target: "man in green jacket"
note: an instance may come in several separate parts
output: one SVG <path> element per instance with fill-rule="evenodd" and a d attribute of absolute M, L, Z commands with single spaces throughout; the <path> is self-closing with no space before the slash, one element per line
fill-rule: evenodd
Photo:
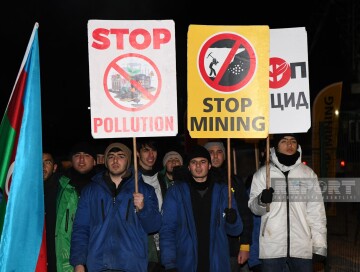
<path fill-rule="evenodd" d="M 57 197 L 57 211 L 55 235 L 56 252 L 57 262 L 57 272 L 73 272 L 74 268 L 69 264 L 71 238 L 73 223 L 81 191 L 91 180 L 91 178 L 95 175 L 96 155 L 95 148 L 86 142 L 80 142 L 71 149 L 70 156 L 72 165 L 59 180 L 59 189 Z"/>

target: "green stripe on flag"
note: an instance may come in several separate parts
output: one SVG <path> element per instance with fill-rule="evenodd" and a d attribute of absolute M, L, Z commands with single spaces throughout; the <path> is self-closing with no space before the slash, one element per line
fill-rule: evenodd
<path fill-rule="evenodd" d="M 2 232 L 7 202 L 7 194 L 5 193 L 5 189 L 6 181 L 8 173 L 10 161 L 12 156 L 14 143 L 16 138 L 16 132 L 11 126 L 8 118 L 7 111 L 6 111 L 2 120 L 0 127 L 0 183 L 0 187 L 3 192 L 3 199 L 0 205 L 0 238 Z"/>

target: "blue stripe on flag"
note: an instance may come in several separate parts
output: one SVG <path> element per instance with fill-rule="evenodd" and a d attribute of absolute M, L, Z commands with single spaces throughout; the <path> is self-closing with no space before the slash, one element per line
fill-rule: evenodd
<path fill-rule="evenodd" d="M 42 164 L 42 135 L 41 112 L 40 70 L 38 36 L 38 24 L 36 24 L 33 31 L 28 47 L 31 46 L 27 56 L 25 55 L 26 61 L 23 68 L 27 74 L 27 80 L 25 85 L 24 106 L 24 112 L 21 126 L 12 179 L 0 247 L 0 263 L 1 271 L 35 271 L 41 245 L 44 225 L 44 198 Z"/>

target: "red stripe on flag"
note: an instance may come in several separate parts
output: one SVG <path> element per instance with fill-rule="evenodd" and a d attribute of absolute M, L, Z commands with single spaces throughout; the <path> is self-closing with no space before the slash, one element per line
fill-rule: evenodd
<path fill-rule="evenodd" d="M 14 90 L 13 97 L 15 97 L 18 99 L 11 99 L 8 106 L 7 115 L 11 126 L 16 132 L 17 137 L 19 134 L 22 121 L 23 113 L 24 110 L 23 101 L 27 76 L 26 70 L 22 70 L 22 71 L 19 78 Z"/>
<path fill-rule="evenodd" d="M 47 272 L 47 254 L 46 235 L 46 226 L 45 221 L 44 219 L 44 224 L 42 240 L 41 246 L 40 250 L 37 264 L 35 272 Z"/>

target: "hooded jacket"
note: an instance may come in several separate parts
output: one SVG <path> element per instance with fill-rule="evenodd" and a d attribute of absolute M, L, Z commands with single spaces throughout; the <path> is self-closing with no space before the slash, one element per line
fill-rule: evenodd
<path fill-rule="evenodd" d="M 231 175 L 231 191 L 234 193 L 234 197 L 236 201 L 238 210 L 242 220 L 243 224 L 243 231 L 239 237 L 229 236 L 230 254 L 231 257 L 238 257 L 240 245 L 250 245 L 252 242 L 253 218 L 253 215 L 251 211 L 248 207 L 249 196 L 246 190 L 244 183 L 238 175 Z M 227 168 L 224 163 L 220 168 L 212 167 L 212 170 L 217 172 L 221 176 L 223 180 L 227 182 Z"/>
<path fill-rule="evenodd" d="M 158 176 L 158 172 L 155 170 L 146 170 L 139 165 L 138 168 L 141 173 L 142 173 L 142 177 L 145 183 L 152 186 L 155 190 L 155 193 L 157 197 L 160 212 L 161 208 L 166 189 L 165 185 L 164 185 L 159 181 Z M 158 250 L 159 246 L 159 235 L 157 231 L 156 233 L 152 233 L 148 235 L 148 246 L 149 256 L 148 261 L 151 262 L 156 263 L 160 263 Z"/>
<path fill-rule="evenodd" d="M 91 181 L 91 177 L 96 174 L 94 169 L 84 175 L 71 168 L 60 177 L 58 186 L 59 186 L 56 202 L 56 217 L 55 240 L 56 260 L 57 272 L 72 272 L 73 268 L 69 262 L 71 239 L 72 229 L 78 202 L 82 188 Z"/>
<path fill-rule="evenodd" d="M 261 202 L 261 193 L 266 187 L 266 166 L 262 167 L 254 174 L 251 187 L 249 202 L 249 208 L 257 215 L 261 216 L 261 221 L 259 243 L 259 255 L 260 259 L 287 257 L 287 256 L 306 259 L 312 259 L 312 253 L 327 256 L 327 239 L 326 216 L 323 199 L 317 176 L 313 170 L 301 162 L 301 148 L 298 144 L 298 150 L 300 155 L 297 161 L 292 166 L 286 166 L 280 163 L 276 155 L 275 149 L 271 147 L 270 168 L 271 187 L 274 189 L 273 200 L 270 204 L 270 211 L 266 212 L 266 205 Z M 287 176 L 283 173 L 288 172 Z"/>
<path fill-rule="evenodd" d="M 135 190 L 135 183 L 133 173 L 129 178 L 123 179 L 119 193 L 115 197 L 104 181 L 103 173 L 99 173 L 93 178 L 91 183 L 83 189 L 79 202 L 73 227 L 73 231 L 71 243 L 71 248 L 70 263 L 74 266 L 81 264 L 86 264 L 88 271 L 102 271 L 108 269 L 137 272 L 147 270 L 148 256 L 148 234 L 159 230 L 161 223 L 161 215 L 158 208 L 157 198 L 153 187 L 145 183 L 142 178 L 140 172 L 138 178 L 138 191 L 144 195 L 144 208 L 138 212 L 134 209 L 133 194 Z"/>
<path fill-rule="evenodd" d="M 169 187 L 163 203 L 163 212 L 162 225 L 160 231 L 161 260 L 166 269 L 171 269 L 175 268 L 180 272 L 196 272 L 198 255 L 198 243 L 191 199 L 190 190 L 190 186 L 188 182 L 177 180 L 174 185 Z M 237 221 L 233 224 L 227 223 L 224 215 L 224 211 L 228 204 L 228 192 L 227 185 L 222 183 L 214 182 L 212 194 L 212 199 L 210 225 L 210 245 L 209 249 L 210 263 L 210 272 L 221 271 L 230 271 L 230 261 L 229 250 L 224 250 L 229 248 L 227 234 L 235 236 L 239 235 L 243 228 L 241 217 L 239 216 L 236 203 L 234 197 L 232 197 L 232 207 L 237 211 Z"/>

